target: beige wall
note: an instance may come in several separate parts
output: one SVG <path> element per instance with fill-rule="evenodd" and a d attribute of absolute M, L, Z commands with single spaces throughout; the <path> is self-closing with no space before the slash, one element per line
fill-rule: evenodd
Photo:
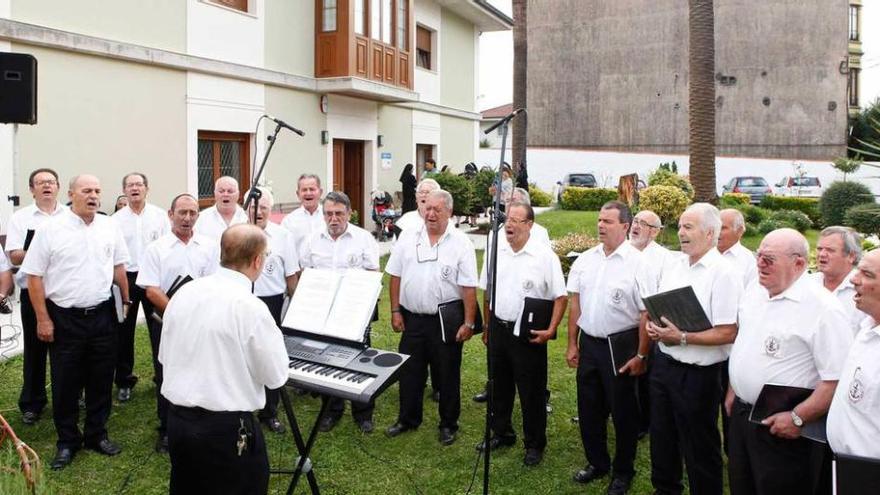
<path fill-rule="evenodd" d="M 475 148 L 475 121 L 443 116 L 441 120 L 441 131 L 442 163 L 438 163 L 438 166 L 448 165 L 454 173 L 463 173 L 465 164 L 475 160 L 474 152 Z"/>
<path fill-rule="evenodd" d="M 472 111 L 475 105 L 474 78 L 476 77 L 475 70 L 475 38 L 473 25 L 445 9 L 442 12 L 441 47 L 440 55 L 441 99 L 440 104 L 459 109 Z"/>
<path fill-rule="evenodd" d="M 12 0 L 11 15 L 12 20 L 59 29 L 71 32 L 180 52 L 186 52 L 186 0 Z"/>
<path fill-rule="evenodd" d="M 268 0 L 266 4 L 265 31 L 265 68 L 309 77 L 314 77 L 314 2 L 310 0 Z"/>
<path fill-rule="evenodd" d="M 186 78 L 184 73 L 136 64 L 13 44 L 13 50 L 33 53 L 39 61 L 39 113 L 37 126 L 19 126 L 18 141 L 20 152 L 16 189 L 23 198 L 23 204 L 28 204 L 27 175 L 36 167 L 51 167 L 58 171 L 62 181 L 62 196 L 66 196 L 67 182 L 74 174 L 91 173 L 100 177 L 103 187 L 102 210 L 111 212 L 116 196 L 121 193 L 121 177 L 128 172 L 138 170 L 148 175 L 151 187 L 150 201 L 166 207 L 174 196 L 185 189 L 186 145 Z"/>
<path fill-rule="evenodd" d="M 384 146 L 378 150 L 380 163 L 377 176 L 378 188 L 394 195 L 396 191 L 401 191 L 401 185 L 399 179 L 403 167 L 408 163 L 414 163 L 414 154 L 415 146 L 412 138 L 413 112 L 409 109 L 387 105 L 379 105 L 379 134 L 383 135 Z M 381 156 L 382 152 L 390 152 L 392 156 L 392 166 L 390 170 L 381 170 Z"/>
<path fill-rule="evenodd" d="M 305 132 L 305 138 L 286 130 L 282 131 L 267 163 L 265 174 L 270 183 L 276 203 L 289 203 L 297 201 L 295 193 L 297 178 L 304 173 L 314 173 L 322 178 L 322 186 L 327 180 L 327 159 L 333 148 L 330 144 L 322 145 L 320 140 L 321 130 L 326 129 L 326 117 L 320 112 L 319 101 L 320 95 L 267 86 L 265 90 L 266 100 L 265 106 L 267 113 L 277 116 Z M 271 134 L 274 130 L 274 125 L 266 123 L 266 133 Z M 263 157 L 257 156 L 257 167 Z"/>

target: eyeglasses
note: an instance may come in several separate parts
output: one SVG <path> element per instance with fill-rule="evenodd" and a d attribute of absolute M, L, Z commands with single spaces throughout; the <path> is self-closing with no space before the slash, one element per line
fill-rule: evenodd
<path fill-rule="evenodd" d="M 127 183 L 125 187 L 143 187 L 146 185 L 142 182 L 129 182 L 131 183 Z"/>
<path fill-rule="evenodd" d="M 773 266 L 778 260 L 778 256 L 789 256 L 794 258 L 802 256 L 795 253 L 786 253 L 779 255 L 766 254 L 759 251 L 756 254 L 757 262 L 759 263 L 763 262 L 768 266 Z"/>
<path fill-rule="evenodd" d="M 635 222 L 637 224 L 642 228 L 651 228 L 658 229 L 662 228 L 662 225 L 654 225 L 647 222 L 641 219 L 636 219 Z"/>
<path fill-rule="evenodd" d="M 432 246 L 428 245 L 424 245 L 420 242 L 416 244 L 417 263 L 424 263 L 437 261 L 439 258 L 439 243 Z"/>
<path fill-rule="evenodd" d="M 521 220 L 513 218 L 507 217 L 506 222 L 514 226 L 526 224 L 532 222 L 531 220 L 525 219 Z"/>
<path fill-rule="evenodd" d="M 53 179 L 50 179 L 46 180 L 42 180 L 36 181 L 33 183 L 37 186 L 53 185 L 57 185 L 59 183 L 55 180 Z"/>
<path fill-rule="evenodd" d="M 348 213 L 344 211 L 328 211 L 324 210 L 324 216 L 330 218 L 336 217 L 337 218 L 344 218 Z"/>

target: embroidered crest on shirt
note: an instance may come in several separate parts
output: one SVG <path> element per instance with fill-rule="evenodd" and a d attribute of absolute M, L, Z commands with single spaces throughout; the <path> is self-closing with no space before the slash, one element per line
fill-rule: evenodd
<path fill-rule="evenodd" d="M 447 280 L 452 276 L 453 272 L 453 268 L 449 265 L 443 265 L 441 269 L 441 277 L 443 280 Z"/>
<path fill-rule="evenodd" d="M 104 256 L 108 259 L 112 257 L 113 251 L 113 245 L 108 243 L 104 247 L 103 252 Z"/>
<path fill-rule="evenodd" d="M 781 345 L 778 339 L 774 336 L 768 336 L 764 342 L 765 353 L 772 356 L 777 357 L 781 349 Z"/>
<path fill-rule="evenodd" d="M 624 299 L 624 292 L 622 289 L 618 288 L 613 291 L 611 295 L 611 299 L 614 304 L 621 304 Z"/>
<path fill-rule="evenodd" d="M 526 279 L 527 280 L 523 280 L 522 285 L 523 290 L 525 291 L 529 291 L 533 289 L 534 287 L 534 283 L 532 280 Z"/>
<path fill-rule="evenodd" d="M 265 264 L 264 271 L 267 275 L 271 275 L 275 270 L 275 265 L 274 260 L 267 260 Z"/>
<path fill-rule="evenodd" d="M 353 253 L 348 255 L 347 260 L 349 267 L 355 267 L 357 266 L 359 257 L 356 253 Z"/>
<path fill-rule="evenodd" d="M 151 231 L 149 235 L 150 240 L 153 241 L 157 240 L 159 237 L 159 232 L 156 230 L 152 231 Z"/>
<path fill-rule="evenodd" d="M 861 367 L 857 367 L 853 374 L 853 378 L 850 384 L 848 392 L 848 397 L 851 402 L 855 403 L 861 400 L 865 392 L 865 388 L 863 383 L 860 379 Z"/>

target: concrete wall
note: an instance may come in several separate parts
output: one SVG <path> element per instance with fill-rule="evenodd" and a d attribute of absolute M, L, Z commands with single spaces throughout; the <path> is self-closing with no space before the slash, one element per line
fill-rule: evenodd
<path fill-rule="evenodd" d="M 476 95 L 474 86 L 477 39 L 474 26 L 451 12 L 444 9 L 442 13 L 442 29 L 439 35 L 443 49 L 440 55 L 441 105 L 471 111 L 475 110 Z"/>
<path fill-rule="evenodd" d="M 688 137 L 687 3 L 673 0 L 529 0 L 529 141 L 530 145 L 681 153 L 687 151 Z M 847 52 L 847 0 L 716 0 L 716 74 L 736 77 L 735 85 L 717 85 L 717 149 L 720 154 L 800 158 L 832 158 L 844 152 L 846 125 L 846 76 L 837 71 Z M 762 104 L 765 97 L 770 99 L 769 107 Z"/>
<path fill-rule="evenodd" d="M 179 0 L 40 0 L 11 0 L 11 18 L 18 21 L 114 40 L 180 52 L 186 52 L 186 34 L 187 6 L 185 1 Z"/>
<path fill-rule="evenodd" d="M 379 133 L 383 135 L 384 146 L 379 149 L 380 163 L 377 180 L 378 188 L 390 192 L 393 196 L 396 191 L 401 191 L 401 185 L 399 179 L 403 167 L 408 163 L 415 163 L 415 146 L 412 129 L 413 121 L 413 111 L 409 109 L 387 105 L 380 105 L 378 113 L 378 119 Z M 386 170 L 381 167 L 381 153 L 392 153 L 391 168 Z"/>
<path fill-rule="evenodd" d="M 314 1 L 287 1 L 269 0 L 265 6 L 265 68 L 314 78 Z"/>
<path fill-rule="evenodd" d="M 111 211 L 116 197 L 121 191 L 121 178 L 127 172 L 137 170 L 148 174 L 151 188 L 150 201 L 162 205 L 169 205 L 174 195 L 180 193 L 186 176 L 186 108 L 183 104 L 186 92 L 186 77 L 184 73 L 124 62 L 13 44 L 11 49 L 33 53 L 39 61 L 40 79 L 40 93 L 39 126 L 19 126 L 17 147 L 20 151 L 15 187 L 23 199 L 23 204 L 29 203 L 27 180 L 28 172 L 39 167 L 54 167 L 62 176 L 62 196 L 66 196 L 67 182 L 73 174 L 91 173 L 100 177 L 103 187 L 102 210 Z"/>
<path fill-rule="evenodd" d="M 474 160 L 476 155 L 476 135 L 478 122 L 445 116 L 440 118 L 441 126 L 441 143 L 442 155 L 438 162 L 438 166 L 449 165 L 453 172 L 458 173 L 463 172 L 465 164 Z"/>

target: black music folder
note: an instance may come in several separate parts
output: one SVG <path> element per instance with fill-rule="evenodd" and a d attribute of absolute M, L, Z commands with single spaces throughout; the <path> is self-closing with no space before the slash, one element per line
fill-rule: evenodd
<path fill-rule="evenodd" d="M 194 280 L 190 275 L 182 276 L 178 275 L 174 280 L 166 293 L 166 295 L 170 300 L 176 292 L 184 285 Z M 161 314 L 160 316 L 155 310 L 151 316 L 153 319 L 161 324 L 163 322 Z"/>
<path fill-rule="evenodd" d="M 642 299 L 652 321 L 657 325 L 663 325 L 660 317 L 664 316 L 681 330 L 687 332 L 699 332 L 712 328 L 712 324 L 699 302 L 691 285 L 660 293 Z"/>
<path fill-rule="evenodd" d="M 464 304 L 463 300 L 459 299 L 438 305 L 438 312 L 441 328 L 441 338 L 444 343 L 455 343 L 457 331 L 465 321 L 464 316 Z M 483 324 L 481 312 L 477 303 L 474 334 L 482 332 L 483 328 Z"/>
<path fill-rule="evenodd" d="M 527 342 L 534 337 L 531 333 L 531 330 L 546 330 L 550 325 L 552 317 L 555 301 L 544 299 L 526 297 L 524 300 L 524 306 L 520 321 L 519 339 Z M 555 333 L 552 339 L 557 338 Z"/>
<path fill-rule="evenodd" d="M 635 328 L 626 330 L 609 335 L 607 339 L 610 353 L 614 376 L 618 376 L 618 370 L 626 364 L 631 359 L 637 355 L 639 342 L 639 328 Z"/>
<path fill-rule="evenodd" d="M 880 484 L 880 459 L 868 458 L 836 453 L 834 463 L 835 494 L 840 495 L 863 495 L 876 492 Z"/>
<path fill-rule="evenodd" d="M 33 239 L 35 234 L 35 230 L 33 229 L 28 229 L 26 232 L 26 236 L 24 241 L 23 250 L 27 251 Z"/>
<path fill-rule="evenodd" d="M 813 393 L 814 389 L 774 384 L 765 384 L 762 389 L 756 402 L 753 406 L 749 418 L 750 422 L 759 424 L 768 417 L 779 412 L 790 411 Z M 811 440 L 822 443 L 827 443 L 826 428 L 826 415 L 812 422 L 805 423 L 801 430 L 801 435 Z"/>

